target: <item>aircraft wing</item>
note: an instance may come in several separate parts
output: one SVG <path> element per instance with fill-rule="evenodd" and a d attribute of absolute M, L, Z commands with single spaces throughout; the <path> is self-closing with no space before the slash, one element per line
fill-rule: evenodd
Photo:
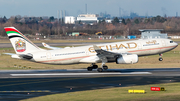
<path fill-rule="evenodd" d="M 43 42 L 42 41 L 43 46 L 50 49 L 54 50 L 58 49 L 62 49 L 63 48 L 53 47 L 51 46 Z"/>
<path fill-rule="evenodd" d="M 128 54 L 128 55 L 131 53 L 116 53 L 104 50 L 99 48 L 98 46 L 94 45 L 93 46 L 93 47 L 96 52 L 98 57 L 103 58 L 115 58 L 123 56 L 124 54 Z"/>

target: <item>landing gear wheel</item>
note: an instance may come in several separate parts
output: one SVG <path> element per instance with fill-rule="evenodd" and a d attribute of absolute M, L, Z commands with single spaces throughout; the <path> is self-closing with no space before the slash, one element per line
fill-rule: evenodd
<path fill-rule="evenodd" d="M 88 67 L 87 69 L 88 71 L 92 71 L 93 68 L 92 67 Z"/>
<path fill-rule="evenodd" d="M 88 71 L 92 71 L 93 69 L 97 69 L 98 67 L 99 66 L 93 63 L 92 65 L 87 68 Z"/>
<path fill-rule="evenodd" d="M 164 58 L 159 58 L 159 61 L 162 61 L 163 59 Z"/>
<path fill-rule="evenodd" d="M 93 69 L 97 69 L 98 67 L 98 65 L 93 65 Z"/>
<path fill-rule="evenodd" d="M 109 69 L 108 68 L 108 66 L 104 65 L 103 68 L 105 70 Z"/>
<path fill-rule="evenodd" d="M 97 70 L 98 72 L 102 72 L 104 70 L 102 68 L 98 68 Z"/>

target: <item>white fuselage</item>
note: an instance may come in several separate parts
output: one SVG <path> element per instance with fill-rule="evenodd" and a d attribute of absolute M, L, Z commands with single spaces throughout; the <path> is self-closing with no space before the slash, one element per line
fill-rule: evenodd
<path fill-rule="evenodd" d="M 94 50 L 93 45 L 89 45 L 87 46 L 75 47 L 62 49 L 54 50 L 48 50 L 36 52 L 31 53 L 33 56 L 34 57 L 30 60 L 42 63 L 59 64 L 66 64 L 85 63 L 95 63 L 100 62 L 100 60 L 98 56 L 95 54 L 97 54 Z M 129 53 L 136 54 L 139 56 L 145 55 L 149 55 L 163 53 L 170 50 L 175 49 L 173 48 L 177 47 L 177 43 L 176 43 L 169 39 L 142 39 L 138 40 L 130 41 L 118 42 L 101 44 L 97 44 L 98 47 L 104 50 L 116 53 L 121 53 L 119 54 L 125 53 Z"/>

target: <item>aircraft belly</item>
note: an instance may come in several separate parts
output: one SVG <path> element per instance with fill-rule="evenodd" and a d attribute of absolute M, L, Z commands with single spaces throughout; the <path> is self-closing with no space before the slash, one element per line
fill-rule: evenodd
<path fill-rule="evenodd" d="M 159 46 L 150 46 L 148 47 L 142 50 L 145 50 L 143 52 L 145 53 L 143 54 L 149 55 L 153 54 L 157 54 L 161 51 L 160 50 Z"/>
<path fill-rule="evenodd" d="M 163 53 L 171 50 L 175 48 L 161 48 L 160 53 Z"/>
<path fill-rule="evenodd" d="M 84 58 L 79 61 L 81 63 L 96 63 L 101 62 L 99 60 L 101 59 L 99 57 L 95 55 L 96 56 L 92 56 Z"/>
<path fill-rule="evenodd" d="M 150 48 L 144 48 L 139 50 L 135 50 L 127 51 L 130 53 L 140 55 L 147 55 L 156 54 L 160 53 L 160 48 L 154 47 Z"/>
<path fill-rule="evenodd" d="M 74 59 L 70 60 L 58 61 L 54 62 L 54 64 L 75 64 L 79 63 L 80 59 Z"/>
<path fill-rule="evenodd" d="M 71 59 L 67 60 L 61 60 L 57 61 L 59 60 L 54 60 L 42 62 L 42 63 L 51 64 L 61 64 L 59 65 L 63 64 L 61 65 L 68 64 L 75 64 L 79 63 L 80 59 Z"/>
<path fill-rule="evenodd" d="M 158 50 L 152 50 L 151 49 L 150 54 L 158 54 L 160 51 L 160 49 L 156 49 Z"/>

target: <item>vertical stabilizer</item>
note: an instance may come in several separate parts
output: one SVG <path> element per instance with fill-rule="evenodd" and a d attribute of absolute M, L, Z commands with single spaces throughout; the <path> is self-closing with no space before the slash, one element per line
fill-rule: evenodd
<path fill-rule="evenodd" d="M 18 54 L 25 54 L 33 52 L 40 51 L 41 49 L 32 42 L 19 31 L 15 28 L 13 27 L 6 27 L 4 28 L 9 38 L 14 49 L 17 55 Z"/>

